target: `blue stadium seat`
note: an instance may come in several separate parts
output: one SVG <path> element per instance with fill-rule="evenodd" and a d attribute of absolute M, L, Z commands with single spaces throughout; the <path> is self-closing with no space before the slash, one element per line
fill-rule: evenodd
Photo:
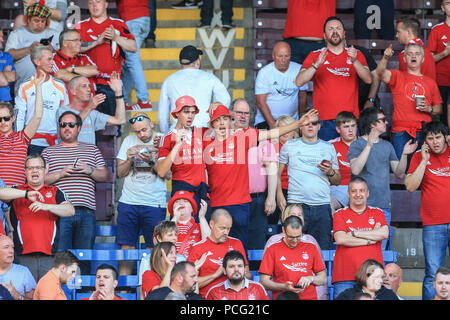
<path fill-rule="evenodd" d="M 111 236 L 116 236 L 117 226 L 115 225 L 97 225 L 96 228 L 96 236 L 102 236 L 106 237 Z"/>

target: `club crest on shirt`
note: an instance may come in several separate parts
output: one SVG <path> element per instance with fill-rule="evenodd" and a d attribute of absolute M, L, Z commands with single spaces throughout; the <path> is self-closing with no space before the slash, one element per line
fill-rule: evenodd
<path fill-rule="evenodd" d="M 368 223 L 371 225 L 374 225 L 375 223 L 375 221 L 373 217 L 369 217 Z"/>
<path fill-rule="evenodd" d="M 46 198 L 52 198 L 53 195 L 51 191 L 48 191 L 45 195 Z"/>
<path fill-rule="evenodd" d="M 308 253 L 304 251 L 302 254 L 302 258 L 305 260 L 308 260 L 309 258 L 309 257 Z"/>

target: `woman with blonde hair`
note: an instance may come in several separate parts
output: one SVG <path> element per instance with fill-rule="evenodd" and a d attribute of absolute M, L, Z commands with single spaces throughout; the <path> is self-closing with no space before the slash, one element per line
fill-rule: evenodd
<path fill-rule="evenodd" d="M 301 204 L 291 204 L 286 207 L 281 216 L 281 222 L 283 223 L 288 217 L 292 216 L 296 216 L 300 218 L 304 225 L 304 219 L 303 210 Z M 328 285 L 323 285 L 321 286 L 316 286 L 317 295 L 319 300 L 328 300 Z M 321 251 L 321 249 L 319 245 L 314 237 L 308 234 L 303 233 L 301 240 L 303 242 L 311 243 L 315 245 L 321 254 L 322 261 L 325 265 Z M 285 236 L 283 232 L 282 233 L 271 236 L 267 241 L 265 246 L 264 251 L 272 244 L 279 241 Z"/>

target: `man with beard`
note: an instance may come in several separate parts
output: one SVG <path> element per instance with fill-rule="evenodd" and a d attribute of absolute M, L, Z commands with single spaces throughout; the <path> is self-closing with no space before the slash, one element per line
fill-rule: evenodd
<path fill-rule="evenodd" d="M 186 297 L 186 300 L 204 300 L 199 294 L 195 292 L 197 287 L 198 282 L 197 271 L 194 263 L 185 261 L 175 264 L 171 272 L 171 276 L 170 285 L 166 287 L 159 288 L 152 291 L 147 295 L 146 300 L 164 300 L 170 293 L 174 292 L 182 295 Z"/>
<path fill-rule="evenodd" d="M 422 237 L 425 260 L 425 275 L 423 283 L 422 298 L 426 300 L 432 299 L 435 295 L 435 290 L 433 287 L 433 280 L 437 270 L 443 265 L 447 250 L 450 244 L 450 239 L 448 230 L 450 222 L 450 198 L 447 193 L 450 187 L 450 169 L 449 165 L 450 157 L 450 149 L 446 141 L 447 129 L 442 123 L 433 121 L 424 125 L 423 132 L 425 140 L 420 152 L 416 152 L 412 157 L 408 173 L 405 180 L 406 189 L 411 192 L 416 191 L 420 186 L 421 194 L 421 204 L 420 213 L 423 226 Z"/>
<path fill-rule="evenodd" d="M 250 279 L 251 275 L 249 269 L 245 251 L 241 241 L 237 239 L 228 236 L 233 220 L 230 214 L 225 209 L 217 209 L 212 214 L 210 222 L 211 233 L 209 237 L 195 244 L 189 253 L 188 261 L 195 262 L 201 259 L 204 253 L 208 253 L 205 261 L 199 269 L 199 277 L 198 282 L 200 293 L 203 298 L 211 287 L 226 280 L 226 278 L 223 272 L 222 262 L 226 253 L 232 250 L 237 250 L 245 257 L 245 276 Z"/>
<path fill-rule="evenodd" d="M 223 267 L 227 280 L 211 288 L 206 295 L 205 300 L 268 300 L 268 296 L 263 286 L 259 283 L 245 278 L 245 260 L 242 254 L 238 251 L 233 250 L 228 252 L 223 259 Z"/>
<path fill-rule="evenodd" d="M 348 48 L 345 44 L 345 34 L 343 22 L 338 17 L 329 17 L 324 24 L 324 35 L 327 44 L 325 48 L 311 52 L 304 61 L 302 68 L 298 74 L 296 80 L 296 84 L 300 87 L 312 80 L 314 87 L 314 107 L 318 110 L 321 121 L 321 128 L 319 132 L 319 138 L 326 141 L 336 138 L 340 135 L 336 131 L 334 120 L 339 112 L 344 111 L 349 111 L 354 113 L 357 119 L 359 115 L 358 100 L 358 78 L 368 84 L 372 84 L 372 77 L 365 58 L 363 54 L 352 46 Z"/>

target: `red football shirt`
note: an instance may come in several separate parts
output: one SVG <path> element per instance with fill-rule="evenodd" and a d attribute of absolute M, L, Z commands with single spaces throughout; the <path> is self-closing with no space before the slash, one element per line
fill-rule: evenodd
<path fill-rule="evenodd" d="M 430 50 L 426 48 L 424 50 L 424 60 L 421 66 L 421 72 L 422 74 L 431 78 L 436 81 L 436 67 L 434 59 L 432 54 Z M 406 66 L 406 62 L 404 60 L 404 51 L 403 51 L 398 54 L 399 63 L 399 71 L 405 71 L 407 70 Z"/>
<path fill-rule="evenodd" d="M 450 185 L 450 147 L 447 146 L 446 151 L 440 155 L 437 155 L 430 151 L 430 158 L 426 166 L 425 172 L 420 186 L 421 188 L 421 207 L 420 212 L 423 225 L 433 225 L 450 223 L 450 199 L 449 195 Z M 422 159 L 421 152 L 419 151 L 413 155 L 408 172 L 409 174 L 414 172 Z"/>
<path fill-rule="evenodd" d="M 428 40 L 426 48 L 432 52 L 437 54 L 443 51 L 447 46 L 449 42 L 450 36 L 450 27 L 444 22 L 443 22 L 436 25 L 431 29 Z M 436 71 L 436 80 L 439 86 L 450 86 L 450 57 L 447 56 L 436 63 L 435 67 Z"/>
<path fill-rule="evenodd" d="M 19 198 L 12 201 L 13 210 L 18 222 L 16 228 L 18 236 L 23 248 L 21 254 L 40 252 L 48 255 L 52 255 L 52 248 L 57 231 L 56 222 L 59 217 L 49 211 L 44 211 L 32 212 L 29 208 L 32 202 L 24 198 Z M 56 186 L 51 186 L 45 185 L 38 190 L 44 198 L 44 203 L 51 204 L 57 204 L 68 201 L 65 194 Z M 26 184 L 17 187 L 18 190 L 35 190 Z"/>
<path fill-rule="evenodd" d="M 304 242 L 300 242 L 295 248 L 288 247 L 283 238 L 268 247 L 263 256 L 260 266 L 259 273 L 273 276 L 273 281 L 279 283 L 285 283 L 289 281 L 296 285 L 302 277 L 313 275 L 326 269 L 318 250 L 314 244 Z M 316 286 L 312 284 L 299 294 L 300 300 L 317 300 Z M 280 292 L 273 290 L 273 300 L 277 297 Z"/>
<path fill-rule="evenodd" d="M 383 258 L 382 254 L 381 241 L 374 243 L 376 244 L 354 247 L 346 247 L 342 245 L 338 245 L 335 252 L 332 274 L 332 283 L 340 281 L 354 281 L 356 273 L 362 263 L 368 259 L 373 259 L 383 264 Z M 381 209 L 372 207 L 367 207 L 363 213 L 359 214 L 356 213 L 348 207 L 346 207 L 335 212 L 333 219 L 333 235 L 339 231 L 350 232 L 353 230 L 366 231 L 373 230 L 378 222 L 382 226 L 387 225 L 384 213 Z"/>
<path fill-rule="evenodd" d="M 177 253 L 182 255 L 188 257 L 191 249 L 193 245 L 197 242 L 201 241 L 201 229 L 199 224 L 195 222 L 193 217 L 187 224 L 183 224 L 177 221 L 178 232 L 178 236 L 176 245 L 177 249 Z"/>
<path fill-rule="evenodd" d="M 240 291 L 236 291 L 230 287 L 228 280 L 225 281 L 214 286 L 210 289 L 206 295 L 205 299 L 208 300 L 269 300 L 268 296 L 264 288 L 260 283 L 249 280 L 245 278 L 243 287 Z"/>
<path fill-rule="evenodd" d="M 189 136 L 183 142 L 178 154 L 175 159 L 171 167 L 172 175 L 172 180 L 184 181 L 194 186 L 198 186 L 202 182 L 206 183 L 206 170 L 203 155 L 203 135 L 208 128 L 195 128 L 191 128 Z M 176 129 L 171 129 L 161 140 L 158 157 L 159 160 L 167 157 L 175 145 L 176 141 Z"/>
<path fill-rule="evenodd" d="M 307 37 L 324 38 L 323 25 L 328 17 L 336 15 L 336 0 L 317 0 L 313 1 L 309 0 L 289 0 L 288 4 L 286 20 L 283 38 L 298 37 Z"/>
<path fill-rule="evenodd" d="M 417 76 L 409 73 L 396 70 L 390 70 L 391 74 L 391 78 L 388 84 L 393 95 L 394 108 L 392 132 L 408 131 L 414 138 L 416 136 L 415 131 L 411 133 L 409 128 L 416 126 L 419 130 L 421 127 L 421 122 L 427 122 L 431 121 L 431 115 L 428 113 L 422 112 L 416 109 L 415 96 L 418 95 L 424 95 L 427 104 L 432 106 L 442 103 L 442 101 L 439 90 L 435 81 L 427 76 Z"/>
<path fill-rule="evenodd" d="M 119 17 L 125 21 L 133 20 L 142 17 L 149 17 L 149 6 L 148 1 L 136 0 L 116 0 L 117 8 Z"/>
<path fill-rule="evenodd" d="M 204 264 L 200 267 L 198 276 L 201 277 L 215 273 L 222 264 L 223 258 L 228 251 L 235 250 L 239 251 L 244 256 L 246 266 L 248 262 L 244 248 L 241 241 L 235 238 L 229 237 L 227 239 L 224 243 L 218 244 L 211 241 L 209 237 L 195 244 L 194 244 L 187 260 L 194 263 L 202 257 L 205 252 L 209 254 Z M 206 286 L 200 289 L 199 292 L 202 297 L 205 297 L 209 289 L 215 285 L 226 280 L 226 275 L 221 275 Z"/>
<path fill-rule="evenodd" d="M 124 59 L 120 53 L 120 49 L 118 45 L 114 53 L 111 51 L 112 42 L 106 42 L 97 46 L 86 52 L 91 58 L 97 66 L 100 73 L 96 79 L 96 84 L 108 85 L 109 77 L 113 71 L 115 71 L 120 74 L 122 67 L 122 63 Z M 97 40 L 99 36 L 103 33 L 105 29 L 112 25 L 116 31 L 120 32 L 120 36 L 130 39 L 134 39 L 134 36 L 132 35 L 124 21 L 116 18 L 108 17 L 105 21 L 99 24 L 95 23 L 91 18 L 80 22 L 74 27 L 80 32 L 81 40 L 84 42 L 91 42 Z"/>
<path fill-rule="evenodd" d="M 351 111 L 357 118 L 359 117 L 358 98 L 358 76 L 356 70 L 353 65 L 347 52 L 348 48 L 338 55 L 328 51 L 325 62 L 316 71 L 312 79 L 314 88 L 313 103 L 315 109 L 319 111 L 320 120 L 330 120 L 335 119 L 337 114 L 342 111 Z M 325 48 L 311 52 L 305 59 L 301 69 L 308 68 L 316 61 L 321 52 Z M 368 68 L 368 65 L 364 56 L 358 49 L 357 52 L 357 58 L 361 64 Z"/>
<path fill-rule="evenodd" d="M 142 289 L 144 297 L 144 299 L 151 290 L 155 287 L 160 285 L 162 280 L 161 280 L 156 272 L 152 270 L 148 270 L 146 271 L 145 271 L 142 277 Z"/>
<path fill-rule="evenodd" d="M 251 202 L 249 187 L 248 156 L 248 150 L 252 147 L 257 145 L 259 130 L 252 128 L 238 129 L 227 139 L 223 141 L 214 140 L 204 140 L 204 149 L 205 161 L 208 174 L 208 184 L 210 188 L 211 207 L 223 206 L 241 204 Z"/>
<path fill-rule="evenodd" d="M 91 65 L 97 66 L 96 65 L 87 54 L 78 54 L 73 57 L 69 57 L 64 54 L 60 51 L 58 51 L 53 53 L 53 61 L 54 61 L 51 75 L 55 76 L 54 75 L 58 70 L 65 69 L 73 65 L 76 67 Z M 91 90 L 95 95 L 95 77 L 88 77 L 91 84 Z M 68 86 L 68 82 L 66 82 L 66 85 L 70 98 L 71 94 Z"/>
<path fill-rule="evenodd" d="M 340 185 L 348 185 L 349 182 L 351 178 L 351 170 L 350 163 L 347 159 L 348 149 L 349 151 L 349 146 L 345 143 L 342 141 L 340 137 L 339 137 L 328 142 L 332 143 L 336 151 L 339 167 L 339 171 L 341 175 L 341 181 Z"/>

